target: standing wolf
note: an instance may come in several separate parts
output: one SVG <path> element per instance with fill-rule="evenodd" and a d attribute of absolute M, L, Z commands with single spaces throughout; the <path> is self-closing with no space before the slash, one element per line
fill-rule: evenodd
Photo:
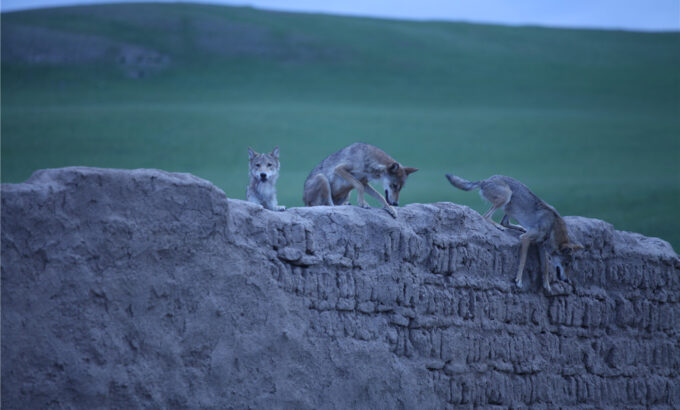
<path fill-rule="evenodd" d="M 329 206 L 347 204 L 351 189 L 356 189 L 358 205 L 365 208 L 370 207 L 363 197 L 365 192 L 380 201 L 391 215 L 396 218 L 396 211 L 391 205 L 398 206 L 399 194 L 405 183 L 408 176 L 419 169 L 408 167 L 404 167 L 379 148 L 365 143 L 354 143 L 329 156 L 313 169 L 304 184 L 303 200 L 306 206 L 325 205 Z M 385 191 L 385 198 L 368 183 L 373 180 L 381 180 Z"/>
<path fill-rule="evenodd" d="M 279 206 L 277 202 L 276 191 L 275 185 L 279 175 L 280 166 L 279 157 L 279 150 L 277 146 L 270 154 L 265 153 L 259 154 L 249 147 L 248 149 L 249 157 L 249 167 L 250 183 L 247 188 L 246 197 L 248 201 L 262 205 L 265 209 L 280 211 L 286 210 L 284 206 Z"/>
<path fill-rule="evenodd" d="M 487 179 L 475 182 L 471 182 L 447 173 L 446 177 L 453 186 L 466 191 L 480 187 L 480 195 L 491 203 L 491 208 L 482 216 L 493 224 L 499 226 L 490 218 L 497 209 L 501 208 L 505 213 L 501 221 L 501 226 L 523 232 L 520 236 L 521 245 L 519 266 L 515 280 L 518 287 L 522 287 L 522 276 L 526 261 L 529 244 L 534 243 L 538 244 L 540 262 L 543 273 L 543 287 L 549 291 L 551 277 L 557 268 L 561 280 L 567 280 L 568 272 L 562 264 L 561 257 L 565 254 L 570 257 L 572 250 L 581 249 L 581 245 L 573 243 L 569 240 L 566 223 L 555 209 L 532 193 L 527 186 L 512 178 L 500 175 L 493 176 Z M 514 225 L 509 223 L 509 217 L 516 219 L 522 226 Z"/>

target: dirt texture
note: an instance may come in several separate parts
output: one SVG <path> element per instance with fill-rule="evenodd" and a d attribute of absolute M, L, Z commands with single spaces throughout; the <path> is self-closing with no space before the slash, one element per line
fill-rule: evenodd
<path fill-rule="evenodd" d="M 434 409 L 481 406 L 559 408 L 680 408 L 680 259 L 667 242 L 613 229 L 607 222 L 579 217 L 566 217 L 571 236 L 586 247 L 574 255 L 572 283 L 555 282 L 550 293 L 541 289 L 537 251 L 531 248 L 522 290 L 512 284 L 520 249 L 516 234 L 495 229 L 470 208 L 449 203 L 413 204 L 399 208 L 397 220 L 381 209 L 362 209 L 357 206 L 298 208 L 276 213 L 240 200 L 229 199 L 215 186 L 194 176 L 151 170 L 67 168 L 38 171 L 26 183 L 2 185 L 2 408 L 157 408 Z"/>

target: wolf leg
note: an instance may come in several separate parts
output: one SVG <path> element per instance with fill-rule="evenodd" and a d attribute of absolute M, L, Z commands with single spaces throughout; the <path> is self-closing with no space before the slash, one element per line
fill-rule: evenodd
<path fill-rule="evenodd" d="M 517 230 L 521 232 L 526 232 L 526 229 L 519 225 L 511 224 L 509 221 L 509 217 L 506 213 L 500 222 L 501 226 L 511 229 Z"/>
<path fill-rule="evenodd" d="M 260 202 L 258 198 L 254 195 L 249 186 L 247 189 L 246 195 L 246 199 L 248 202 L 260 204 Z"/>
<path fill-rule="evenodd" d="M 278 200 L 277 199 L 276 194 L 275 192 L 271 200 L 271 210 L 278 211 L 283 211 L 287 208 L 284 206 L 282 206 L 278 204 Z"/>
<path fill-rule="evenodd" d="M 552 279 L 553 275 L 553 271 L 552 266 L 550 262 L 550 257 L 546 248 L 544 245 L 539 245 L 539 257 L 543 278 L 543 286 L 546 291 L 551 291 L 550 283 Z"/>
<path fill-rule="evenodd" d="M 520 259 L 517 274 L 515 280 L 516 285 L 521 288 L 522 286 L 522 276 L 526 262 L 527 255 L 529 246 L 531 242 L 535 240 L 537 234 L 528 232 L 520 235 L 521 246 L 520 253 Z"/>
<path fill-rule="evenodd" d="M 494 212 L 502 206 L 503 205 L 492 204 L 492 205 L 488 211 L 483 215 L 483 218 L 500 230 L 505 230 L 505 228 L 494 221 L 493 222 L 492 216 Z"/>
<path fill-rule="evenodd" d="M 495 211 L 504 206 L 509 202 L 512 196 L 512 191 L 506 184 L 491 183 L 486 181 L 482 183 L 480 193 L 482 197 L 491 203 L 491 208 L 482 216 L 488 221 L 499 229 L 504 230 L 506 228 L 492 220 L 492 217 Z"/>
<path fill-rule="evenodd" d="M 357 190 L 357 201 L 358 205 L 364 208 L 370 207 L 364 198 L 364 193 L 365 189 L 363 184 L 352 175 L 348 170 L 344 168 L 344 165 L 338 165 L 334 170 L 334 172 L 349 183 Z"/>
<path fill-rule="evenodd" d="M 322 174 L 317 174 L 311 182 L 305 185 L 304 190 L 303 199 L 306 206 L 333 206 L 330 184 L 327 178 Z"/>
<path fill-rule="evenodd" d="M 349 205 L 349 197 L 350 195 L 348 191 L 347 195 L 342 198 L 340 198 L 336 200 L 334 200 L 334 204 L 339 206 L 342 205 Z"/>
<path fill-rule="evenodd" d="M 493 223 L 493 222 L 491 219 L 491 218 L 496 210 L 500 208 L 500 205 L 492 204 L 489 210 L 484 214 L 483 213 L 483 217 Z"/>
<path fill-rule="evenodd" d="M 275 192 L 274 195 L 269 198 L 265 199 L 262 204 L 264 208 L 269 209 L 267 210 L 278 211 L 282 210 L 278 205 L 278 204 Z"/>
<path fill-rule="evenodd" d="M 384 209 L 386 209 L 388 213 L 396 219 L 397 215 L 396 209 L 391 206 L 383 196 L 370 185 L 366 184 L 366 191 L 372 196 L 376 199 L 380 201 L 384 205 Z"/>

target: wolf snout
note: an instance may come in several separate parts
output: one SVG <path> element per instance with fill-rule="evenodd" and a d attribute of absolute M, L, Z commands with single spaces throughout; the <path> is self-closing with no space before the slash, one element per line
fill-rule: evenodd
<path fill-rule="evenodd" d="M 263 182 L 267 180 L 267 174 L 265 173 L 261 173 L 260 176 L 261 181 L 263 181 Z"/>
<path fill-rule="evenodd" d="M 386 188 L 385 191 L 385 198 L 388 203 L 389 204 L 393 206 L 398 206 L 398 201 L 394 201 L 390 199 L 389 192 Z"/>

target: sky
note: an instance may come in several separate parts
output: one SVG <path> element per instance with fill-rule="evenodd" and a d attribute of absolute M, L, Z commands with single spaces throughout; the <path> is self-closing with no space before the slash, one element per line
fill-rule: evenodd
<path fill-rule="evenodd" d="M 209 3 L 231 5 L 244 5 L 265 9 L 311 12 L 406 19 L 462 21 L 516 25 L 535 25 L 559 27 L 619 29 L 650 31 L 680 31 L 680 0 L 211 0 L 204 0 L 203 3 Z M 0 0 L 0 8 L 3 12 L 22 9 L 80 4 L 108 3 L 112 0 Z"/>

